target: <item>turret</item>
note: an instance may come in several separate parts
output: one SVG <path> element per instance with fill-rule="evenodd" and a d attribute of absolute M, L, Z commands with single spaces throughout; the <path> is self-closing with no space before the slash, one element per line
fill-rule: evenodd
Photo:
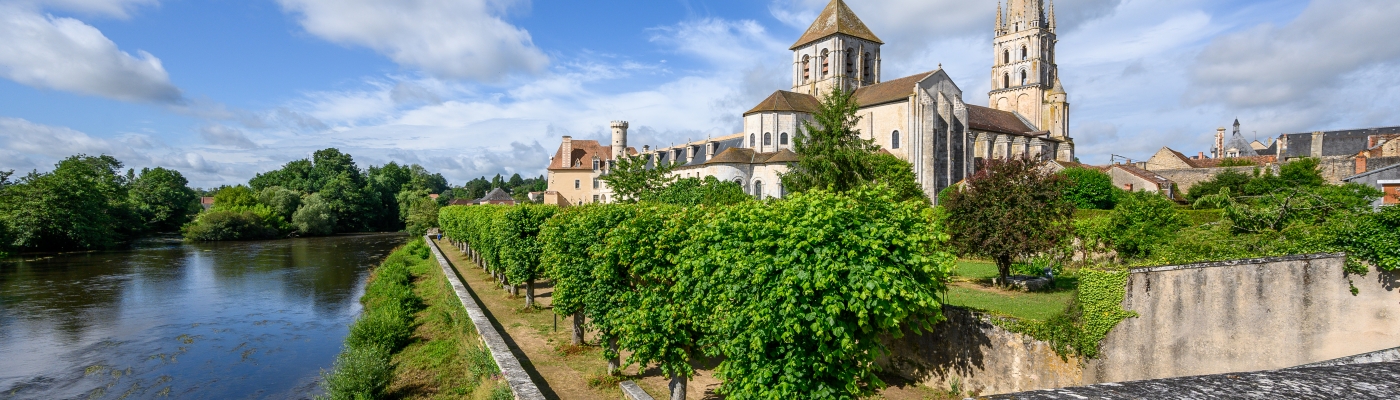
<path fill-rule="evenodd" d="M 625 121 L 614 121 L 611 123 L 612 137 L 612 159 L 619 160 L 627 155 L 627 131 L 629 127 L 629 123 Z"/>

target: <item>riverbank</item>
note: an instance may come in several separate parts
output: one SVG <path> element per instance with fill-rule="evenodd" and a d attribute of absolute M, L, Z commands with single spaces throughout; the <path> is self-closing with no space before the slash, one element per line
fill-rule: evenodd
<path fill-rule="evenodd" d="M 324 386 L 331 399 L 352 398 L 357 394 L 376 398 L 421 399 L 444 397 L 478 399 L 511 399 L 509 387 L 500 379 L 499 370 L 482 344 L 465 310 L 454 295 L 440 269 L 420 238 L 392 252 L 372 274 L 361 301 L 366 310 L 354 324 L 333 370 L 326 373 Z"/>

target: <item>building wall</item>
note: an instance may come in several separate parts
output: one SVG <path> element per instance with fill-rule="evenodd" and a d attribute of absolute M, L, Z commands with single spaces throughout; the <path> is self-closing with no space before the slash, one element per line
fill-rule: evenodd
<path fill-rule="evenodd" d="M 875 140 L 875 144 L 906 161 L 910 160 L 909 149 L 911 133 L 909 129 L 910 115 L 909 117 L 910 104 L 907 100 L 902 102 L 889 103 L 860 109 L 858 115 L 863 117 L 859 127 L 864 137 Z M 900 135 L 900 148 L 893 148 L 892 134 L 897 131 Z"/>
<path fill-rule="evenodd" d="M 1086 363 L 1085 383 L 1112 382 L 1286 368 L 1400 346 L 1400 274 L 1374 271 L 1365 276 L 1346 275 L 1341 255 L 1316 255 L 1139 269 L 1129 274 L 1123 307 L 1140 315 L 1121 322 L 1102 343 L 1101 358 Z M 1360 291 L 1354 296 L 1351 291 L 1352 283 Z"/>
<path fill-rule="evenodd" d="M 1156 182 L 1143 178 L 1119 168 L 1111 168 L 1106 172 L 1111 178 L 1115 187 L 1122 189 L 1129 189 L 1126 185 L 1131 184 L 1131 191 L 1159 191 L 1163 189 Z"/>
<path fill-rule="evenodd" d="M 1319 166 L 1323 177 L 1328 183 L 1335 184 L 1340 184 L 1342 180 L 1355 174 L 1355 158 L 1352 156 L 1326 156 L 1321 157 Z"/>
<path fill-rule="evenodd" d="M 1387 205 L 1393 205 L 1400 204 L 1400 168 L 1392 168 L 1356 178 L 1348 180 L 1348 182 L 1356 183 L 1366 185 L 1377 189 L 1383 191 L 1383 197 L 1376 202 L 1376 206 Z"/>
<path fill-rule="evenodd" d="M 1213 179 L 1217 175 L 1225 171 L 1233 171 L 1249 175 L 1253 175 L 1257 169 L 1262 173 L 1266 171 L 1271 171 L 1275 174 L 1279 173 L 1279 168 L 1277 164 L 1261 167 L 1254 166 L 1234 167 L 1204 168 L 1176 169 L 1168 170 L 1153 170 L 1153 172 L 1166 178 L 1177 185 L 1177 189 L 1183 193 L 1189 192 L 1190 188 L 1202 182 Z"/>
<path fill-rule="evenodd" d="M 549 171 L 548 191 L 557 192 L 572 205 L 592 203 L 594 194 L 601 196 L 602 192 L 593 188 L 592 183 L 598 174 L 590 170 L 571 170 L 567 171 Z M 574 184 L 575 180 L 580 181 L 577 190 Z"/>
<path fill-rule="evenodd" d="M 742 147 L 752 148 L 760 152 L 775 152 L 781 149 L 791 149 L 793 141 L 804 120 L 811 120 L 810 115 L 791 112 L 763 112 L 744 116 L 745 136 Z M 763 137 L 765 133 L 771 134 L 771 144 L 763 145 Z M 787 133 L 789 141 L 785 146 L 780 142 L 782 133 Z M 752 147 L 749 146 L 749 135 L 754 135 L 756 145 Z"/>
<path fill-rule="evenodd" d="M 1143 168 L 1150 171 L 1190 169 L 1195 167 L 1182 160 L 1165 147 L 1151 157 Z"/>
<path fill-rule="evenodd" d="M 835 87 L 842 87 L 849 91 L 880 82 L 880 44 L 844 35 L 836 35 L 793 50 L 793 92 L 806 94 L 818 97 Z M 855 58 L 855 64 L 851 75 L 847 75 L 843 57 L 847 48 L 862 55 Z M 830 73 L 823 77 L 821 63 L 821 55 L 823 51 L 828 51 L 831 58 Z M 810 57 L 810 79 L 803 80 L 802 61 L 804 57 Z M 864 65 L 863 52 L 872 52 L 872 65 Z M 862 67 L 869 67 L 871 71 L 871 78 L 867 80 L 862 73 Z"/>

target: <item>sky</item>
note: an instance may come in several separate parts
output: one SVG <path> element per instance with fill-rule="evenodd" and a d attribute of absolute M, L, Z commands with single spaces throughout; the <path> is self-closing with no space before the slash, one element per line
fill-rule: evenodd
<path fill-rule="evenodd" d="M 790 89 L 790 47 L 829 0 L 665 0 L 614 2 L 555 0 L 0 0 L 0 170 L 48 172 L 58 160 L 76 154 L 112 154 L 131 168 L 162 167 L 180 170 L 196 188 L 235 184 L 330 146 L 352 154 L 361 168 L 393 162 L 422 165 L 458 185 L 482 175 L 542 175 L 562 136 L 607 140 L 610 120 L 630 120 L 629 145 L 663 146 L 739 132 L 742 113 L 777 89 Z M 1265 140 L 1283 133 L 1400 125 L 1400 36 L 1400 0 L 1058 0 L 1059 68 L 1071 101 L 1071 130 L 1081 162 L 1104 164 L 1114 155 L 1144 160 L 1165 145 L 1189 154 L 1208 150 L 1215 130 L 1239 119 L 1246 138 Z M 849 5 L 884 42 L 882 71 L 886 81 L 944 66 L 971 104 L 987 105 L 996 0 L 847 0 Z"/>

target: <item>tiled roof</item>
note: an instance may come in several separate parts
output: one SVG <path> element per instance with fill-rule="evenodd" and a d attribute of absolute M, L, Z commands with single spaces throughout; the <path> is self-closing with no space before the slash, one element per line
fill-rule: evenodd
<path fill-rule="evenodd" d="M 806 45 L 836 34 L 843 34 L 883 44 L 881 40 L 876 36 L 869 29 L 842 0 L 832 0 L 803 35 L 789 50 L 795 50 Z"/>
<path fill-rule="evenodd" d="M 495 188 L 489 193 L 477 201 L 483 203 L 493 201 L 514 201 L 514 198 L 509 194 L 500 188 Z"/>
<path fill-rule="evenodd" d="M 1168 179 L 1157 174 L 1137 167 L 1132 165 L 1122 164 L 1115 164 L 1109 168 L 1115 168 L 1115 167 L 1143 179 L 1156 183 L 1160 185 L 1164 185 L 1170 182 Z"/>
<path fill-rule="evenodd" d="M 968 125 L 971 129 L 992 132 L 1018 134 L 1029 134 L 1035 131 L 1023 121 L 1023 120 L 1011 112 L 973 105 L 967 105 L 968 117 Z"/>
<path fill-rule="evenodd" d="M 781 149 L 771 157 L 768 158 L 765 162 L 769 163 L 784 162 L 797 162 L 799 161 L 798 157 L 796 153 L 788 149 Z"/>
<path fill-rule="evenodd" d="M 547 169 L 554 170 L 592 170 L 592 159 L 595 155 L 600 161 L 605 162 L 612 159 L 612 146 L 601 146 L 597 140 L 583 140 L 571 139 L 572 157 L 564 157 L 562 142 Z M 636 155 L 637 151 L 629 146 L 627 154 Z M 571 161 L 577 161 L 578 166 L 573 166 Z"/>
<path fill-rule="evenodd" d="M 915 85 L 937 71 L 931 71 L 868 86 L 857 89 L 854 95 L 857 102 L 861 107 L 865 107 L 903 100 L 915 93 Z"/>
<path fill-rule="evenodd" d="M 723 151 L 707 162 L 711 164 L 722 163 L 753 163 L 754 153 L 753 149 L 743 148 L 730 148 Z"/>
<path fill-rule="evenodd" d="M 791 111 L 809 113 L 814 113 L 819 108 L 820 103 L 815 97 L 804 94 L 780 90 L 775 92 L 752 109 L 742 114 L 745 116 L 762 112 L 776 112 Z"/>

